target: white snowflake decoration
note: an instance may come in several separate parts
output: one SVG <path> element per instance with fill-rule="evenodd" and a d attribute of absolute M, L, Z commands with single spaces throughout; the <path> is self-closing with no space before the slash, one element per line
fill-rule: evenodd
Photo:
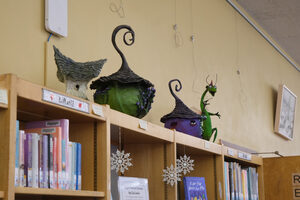
<path fill-rule="evenodd" d="M 128 169 L 128 167 L 132 166 L 132 163 L 129 161 L 133 160 L 130 158 L 130 153 L 125 153 L 124 150 L 120 151 L 118 149 L 116 153 L 112 153 L 111 160 L 111 168 L 112 170 L 116 170 L 116 172 L 121 171 L 119 172 L 124 173 L 126 169 L 127 171 Z"/>
<path fill-rule="evenodd" d="M 181 173 L 182 171 L 185 176 L 188 172 L 189 173 L 194 170 L 193 165 L 194 167 L 194 160 L 190 159 L 190 157 L 185 155 L 182 157 L 181 155 L 179 160 L 178 158 L 177 161 L 177 168 L 180 173 Z"/>
<path fill-rule="evenodd" d="M 171 168 L 167 167 L 167 169 L 163 169 L 163 181 L 172 186 L 178 181 L 181 181 L 180 177 L 181 175 L 176 168 L 175 169 L 172 163 L 170 167 Z"/>

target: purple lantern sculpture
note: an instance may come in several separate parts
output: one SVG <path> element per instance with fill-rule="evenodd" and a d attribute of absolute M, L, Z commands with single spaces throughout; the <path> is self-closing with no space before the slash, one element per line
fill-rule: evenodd
<path fill-rule="evenodd" d="M 176 103 L 174 110 L 170 113 L 162 117 L 160 121 L 164 123 L 165 123 L 165 127 L 170 129 L 174 129 L 177 131 L 181 132 L 200 138 L 202 138 L 202 121 L 207 118 L 198 114 L 189 109 L 174 93 L 171 86 L 172 82 L 176 81 L 180 84 L 175 86 L 176 93 L 177 92 L 179 92 L 182 88 L 181 82 L 177 79 L 172 79 L 174 80 L 169 81 L 169 89 L 172 95 L 175 99 L 175 103 Z"/>

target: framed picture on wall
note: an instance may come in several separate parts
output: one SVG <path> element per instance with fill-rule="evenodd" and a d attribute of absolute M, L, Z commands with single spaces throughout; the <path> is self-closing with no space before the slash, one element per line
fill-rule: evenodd
<path fill-rule="evenodd" d="M 296 105 L 297 96 L 286 87 L 285 85 L 281 84 L 279 87 L 278 91 L 277 102 L 276 112 L 275 121 L 275 132 L 287 139 L 292 140 L 293 138 L 294 123 L 295 119 Z"/>

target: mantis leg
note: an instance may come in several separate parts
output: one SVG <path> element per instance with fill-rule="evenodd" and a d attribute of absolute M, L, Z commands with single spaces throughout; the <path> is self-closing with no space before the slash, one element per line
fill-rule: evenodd
<path fill-rule="evenodd" d="M 217 135 L 217 128 L 213 128 L 212 131 L 212 135 L 213 135 L 215 131 L 214 139 L 213 142 L 215 142 Z"/>

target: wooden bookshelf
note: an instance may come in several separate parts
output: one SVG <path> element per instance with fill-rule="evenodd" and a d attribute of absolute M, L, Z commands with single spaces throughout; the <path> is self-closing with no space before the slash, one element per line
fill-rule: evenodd
<path fill-rule="evenodd" d="M 89 191 L 79 190 L 81 191 L 75 190 L 77 191 L 69 190 L 50 189 L 38 188 L 19 187 L 16 187 L 15 190 L 15 194 L 30 195 L 37 195 L 56 196 L 64 196 L 83 197 L 105 197 L 104 192 Z"/>
<path fill-rule="evenodd" d="M 102 200 L 111 200 L 111 174 L 110 167 L 111 145 L 116 146 L 131 155 L 133 165 L 123 175 L 133 177 L 143 177 L 148 179 L 150 200 L 176 200 L 179 193 L 179 199 L 184 200 L 182 182 L 174 186 L 166 185 L 162 180 L 163 170 L 171 165 L 176 166 L 176 159 L 185 154 L 195 161 L 195 170 L 185 176 L 203 176 L 207 187 L 208 199 L 225 200 L 224 187 L 224 161 L 235 161 L 247 166 L 255 166 L 259 174 L 259 184 L 260 200 L 264 200 L 263 173 L 263 161 L 261 157 L 252 155 L 250 159 L 239 156 L 239 151 L 214 143 L 156 125 L 111 109 L 107 106 L 101 106 L 101 115 L 93 111 L 93 102 L 87 101 L 74 97 L 69 96 L 61 92 L 46 88 L 21 79 L 14 75 L 8 74 L 0 76 L 0 87 L 9 91 L 8 105 L 0 105 L 0 156 L 1 160 L 0 165 L 0 198 L 7 200 L 14 200 L 16 196 L 26 199 L 35 196 L 48 199 L 55 195 L 55 199 L 75 198 L 79 199 L 94 198 Z M 72 191 L 36 188 L 23 188 L 14 186 L 14 169 L 16 129 L 16 120 L 20 120 L 20 126 L 24 126 L 27 122 L 39 120 L 61 119 L 66 117 L 70 122 L 70 141 L 82 143 L 82 191 Z M 43 89 L 78 100 L 85 102 L 89 105 L 88 112 L 84 112 L 76 110 L 42 100 Z"/>

